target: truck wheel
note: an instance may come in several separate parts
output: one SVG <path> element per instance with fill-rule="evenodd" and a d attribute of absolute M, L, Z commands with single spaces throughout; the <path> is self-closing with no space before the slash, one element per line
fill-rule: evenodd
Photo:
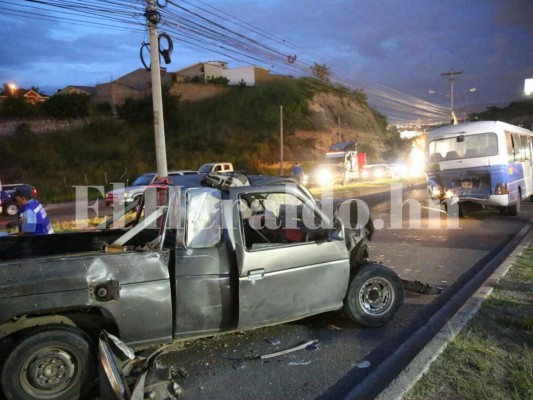
<path fill-rule="evenodd" d="M 4 206 L 3 210 L 4 210 L 5 215 L 10 216 L 16 216 L 18 212 L 18 208 L 17 204 L 13 203 L 14 202 L 10 202 L 5 205 Z"/>
<path fill-rule="evenodd" d="M 403 302 L 403 287 L 400 279 L 395 272 L 384 266 L 379 264 L 367 264 L 360 267 L 352 277 L 348 289 L 344 302 L 344 310 L 352 320 L 362 325 L 370 327 L 377 327 L 382 326 L 393 317 Z"/>
<path fill-rule="evenodd" d="M 95 377 L 96 368 L 95 353 L 90 339 L 81 331 L 75 328 L 54 326 L 41 328 L 31 331 L 15 344 L 10 353 L 6 355 L 2 366 L 1 379 L 2 389 L 7 400 L 72 400 L 82 398 L 90 389 Z"/>

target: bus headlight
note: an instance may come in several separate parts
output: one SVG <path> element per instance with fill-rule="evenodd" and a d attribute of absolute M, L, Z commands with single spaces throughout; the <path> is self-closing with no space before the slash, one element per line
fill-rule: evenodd
<path fill-rule="evenodd" d="M 434 199 L 443 197 L 444 193 L 442 186 L 438 184 L 434 185 L 430 185 L 429 187 L 429 191 L 430 197 Z"/>
<path fill-rule="evenodd" d="M 495 194 L 500 195 L 502 195 L 509 194 L 509 190 L 508 185 L 507 183 L 499 183 L 501 184 L 497 184 L 495 188 Z"/>

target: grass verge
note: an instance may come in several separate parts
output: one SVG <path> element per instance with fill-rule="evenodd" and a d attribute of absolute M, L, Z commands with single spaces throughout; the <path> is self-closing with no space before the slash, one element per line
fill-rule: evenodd
<path fill-rule="evenodd" d="M 447 347 L 442 354 L 431 366 L 429 370 L 403 398 L 406 400 L 459 399 L 517 399 L 533 399 L 533 247 L 529 246 L 516 261 L 506 275 L 496 286 L 493 292 L 483 303 L 480 309 L 466 327 Z"/>
<path fill-rule="evenodd" d="M 321 195 L 323 192 L 332 193 L 347 192 L 361 190 L 363 191 L 368 190 L 370 191 L 374 189 L 389 190 L 391 185 L 396 184 L 401 184 L 405 186 L 422 183 L 426 180 L 422 177 L 416 177 L 412 178 L 406 178 L 402 179 L 390 178 L 386 178 L 370 181 L 357 181 L 351 182 L 346 185 L 338 184 L 331 186 L 322 187 L 318 186 L 313 186 L 308 189 L 315 196 Z"/>

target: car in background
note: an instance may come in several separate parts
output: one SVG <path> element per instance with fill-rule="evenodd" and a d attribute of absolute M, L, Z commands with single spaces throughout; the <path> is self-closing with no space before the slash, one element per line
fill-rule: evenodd
<path fill-rule="evenodd" d="M 105 200 L 106 205 L 113 207 L 120 204 L 126 207 L 134 202 L 139 200 L 147 186 L 155 182 L 158 178 L 157 172 L 150 172 L 142 175 L 135 179 L 131 185 L 121 188 L 114 189 L 106 193 Z M 176 171 L 172 171 L 168 172 L 168 178 L 172 179 L 174 176 L 194 175 L 199 175 L 199 171 L 189 170 L 180 170 Z"/>
<path fill-rule="evenodd" d="M 18 206 L 14 198 L 14 193 L 17 187 L 27 184 L 20 183 L 18 184 L 10 184 L 0 185 L 0 211 L 4 216 L 8 216 L 12 217 L 17 215 L 18 211 Z M 32 188 L 32 193 L 34 198 L 38 197 L 37 196 L 37 189 L 30 185 Z"/>
<path fill-rule="evenodd" d="M 361 179 L 378 179 L 389 178 L 393 177 L 393 171 L 390 164 L 368 164 L 363 166 L 363 168 L 361 171 Z"/>

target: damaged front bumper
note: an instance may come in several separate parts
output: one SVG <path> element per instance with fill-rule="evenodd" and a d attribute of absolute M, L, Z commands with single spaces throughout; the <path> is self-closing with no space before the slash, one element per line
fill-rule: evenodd
<path fill-rule="evenodd" d="M 99 340 L 100 378 L 100 398 L 112 400 L 142 400 L 146 398 L 175 400 L 183 397 L 183 389 L 174 379 L 174 375 L 170 368 L 161 368 L 156 361 L 158 356 L 163 354 L 165 347 L 160 348 L 147 357 L 136 357 L 133 351 L 118 338 L 102 330 Z"/>

